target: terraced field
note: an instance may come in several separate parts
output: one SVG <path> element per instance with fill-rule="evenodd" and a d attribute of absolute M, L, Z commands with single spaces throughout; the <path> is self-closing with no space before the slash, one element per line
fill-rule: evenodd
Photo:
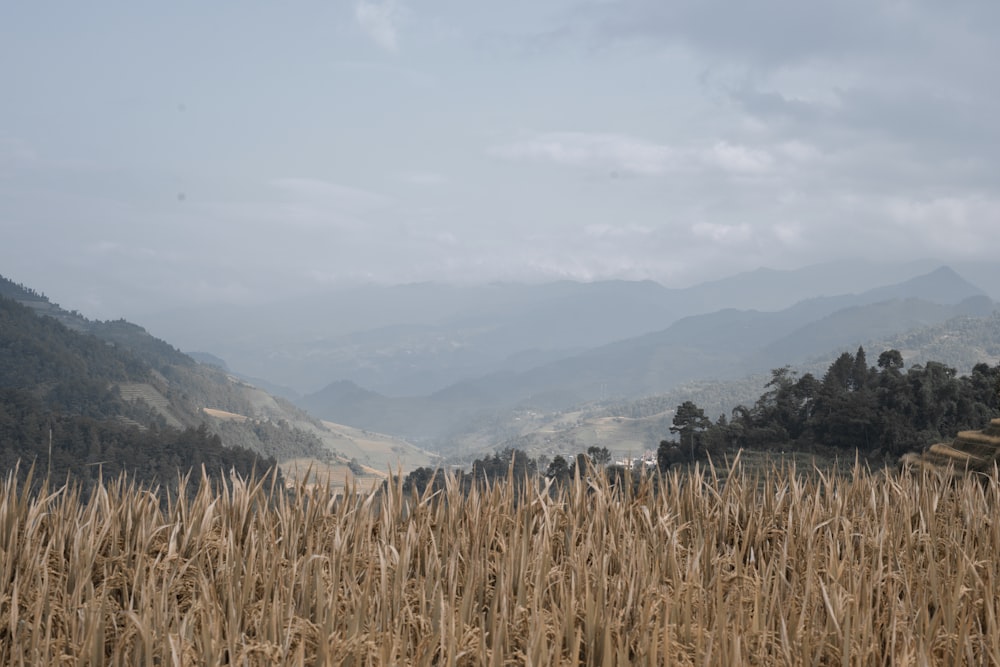
<path fill-rule="evenodd" d="M 964 474 L 968 472 L 983 474 L 989 473 L 995 466 L 1000 465 L 1000 419 L 994 419 L 982 430 L 961 431 L 951 443 L 936 443 L 920 454 L 906 454 L 901 463 L 906 467 L 930 469 L 949 474 Z"/>
<path fill-rule="evenodd" d="M 154 387 L 147 383 L 119 383 L 118 388 L 123 399 L 132 402 L 142 400 L 164 418 L 169 426 L 176 428 L 183 428 L 184 424 L 172 413 L 170 401 Z"/>

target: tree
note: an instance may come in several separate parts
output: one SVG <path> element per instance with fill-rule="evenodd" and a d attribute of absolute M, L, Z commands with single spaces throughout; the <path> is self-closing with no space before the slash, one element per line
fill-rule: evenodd
<path fill-rule="evenodd" d="M 444 473 L 440 468 L 418 467 L 409 473 L 404 480 L 403 485 L 403 491 L 408 494 L 414 493 L 422 497 L 429 485 L 435 492 L 444 488 Z"/>
<path fill-rule="evenodd" d="M 803 433 L 819 387 L 818 381 L 809 373 L 797 379 L 794 371 L 787 366 L 772 370 L 772 378 L 766 386 L 767 391 L 760 396 L 751 413 L 755 425 L 768 425 L 769 440 L 782 442 L 799 438 Z"/>
<path fill-rule="evenodd" d="M 570 474 L 569 470 L 569 466 L 565 458 L 560 455 L 556 455 L 551 461 L 546 470 L 545 477 L 553 479 L 557 482 L 561 482 L 568 479 Z"/>
<path fill-rule="evenodd" d="M 662 472 L 666 472 L 672 464 L 683 460 L 683 455 L 680 448 L 675 441 L 661 440 L 657 450 L 657 467 Z"/>
<path fill-rule="evenodd" d="M 869 374 L 866 358 L 866 354 L 862 346 L 859 346 L 858 350 L 855 356 L 854 363 L 851 374 L 851 384 L 853 390 L 858 391 L 863 389 L 868 386 Z"/>
<path fill-rule="evenodd" d="M 832 363 L 823 379 L 823 387 L 829 393 L 835 393 L 845 391 L 850 391 L 854 389 L 853 382 L 855 359 L 853 355 L 848 352 L 844 352 Z"/>
<path fill-rule="evenodd" d="M 606 447 L 598 447 L 597 445 L 588 447 L 587 452 L 594 466 L 604 466 L 611 462 L 611 455 L 609 451 Z"/>
<path fill-rule="evenodd" d="M 705 452 L 714 457 L 727 449 L 735 438 L 735 434 L 724 414 L 720 414 L 716 421 L 701 437 L 701 443 Z"/>
<path fill-rule="evenodd" d="M 348 465 L 349 469 L 353 475 L 357 476 L 361 476 L 365 474 L 365 468 L 360 464 L 356 458 L 352 458 Z"/>
<path fill-rule="evenodd" d="M 691 401 L 684 401 L 676 410 L 670 429 L 670 433 L 678 433 L 680 437 L 680 446 L 689 450 L 691 459 L 696 458 L 696 447 L 699 440 L 699 434 L 711 426 L 711 422 L 702 409 Z"/>
<path fill-rule="evenodd" d="M 515 484 L 522 484 L 527 479 L 536 475 L 536 463 L 524 451 L 514 448 L 506 448 L 497 451 L 491 456 L 475 460 L 472 465 L 472 476 L 478 482 L 491 482 L 506 479 L 510 473 L 513 477 Z"/>
<path fill-rule="evenodd" d="M 878 367 L 887 370 L 900 370 L 904 365 L 904 360 L 899 350 L 891 349 L 882 352 L 879 356 L 877 363 Z"/>

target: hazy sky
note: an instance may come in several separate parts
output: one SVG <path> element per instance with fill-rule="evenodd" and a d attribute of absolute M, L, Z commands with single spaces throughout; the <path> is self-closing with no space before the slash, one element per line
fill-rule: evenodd
<path fill-rule="evenodd" d="M 791 267 L 844 256 L 1000 260 L 1000 2 L 982 1 L 623 0 L 577 1 L 363 0 L 359 2 L 128 2 L 7 2 L 0 9 L 0 273 L 44 291 L 60 303 L 95 317 L 129 316 L 140 302 L 169 305 L 183 301 L 241 300 L 358 281 L 649 278 L 677 286 L 758 266 Z"/>

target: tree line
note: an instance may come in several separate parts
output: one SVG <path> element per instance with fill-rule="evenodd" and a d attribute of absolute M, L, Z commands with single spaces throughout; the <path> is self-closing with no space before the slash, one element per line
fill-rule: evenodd
<path fill-rule="evenodd" d="M 991 419 L 1000 416 L 1000 365 L 976 364 L 969 375 L 959 375 L 955 369 L 935 361 L 914 365 L 904 371 L 903 355 L 896 349 L 881 352 L 875 365 L 869 365 L 865 350 L 860 346 L 856 353 L 844 352 L 832 363 L 821 379 L 807 373 L 800 376 L 788 367 L 774 369 L 764 391 L 752 406 L 738 406 L 728 418 L 723 414 L 713 423 L 696 405 L 687 402 L 677 408 L 671 430 L 680 435 L 677 445 L 660 445 L 664 455 L 697 458 L 740 448 L 814 450 L 822 448 L 862 453 L 869 457 L 893 458 L 936 442 L 951 440 L 958 431 L 980 429 Z"/>
<path fill-rule="evenodd" d="M 121 419 L 99 419 L 50 409 L 29 392 L 13 389 L 0 389 L 0 469 L 25 480 L 33 465 L 35 479 L 47 478 L 56 483 L 72 479 L 86 493 L 103 478 L 108 479 L 126 473 L 137 482 L 171 487 L 178 480 L 178 474 L 204 467 L 210 478 L 222 477 L 233 471 L 248 477 L 253 471 L 262 473 L 276 466 L 275 459 L 262 457 L 245 448 L 224 446 L 219 436 L 210 433 L 205 426 L 183 429 L 147 427 Z"/>

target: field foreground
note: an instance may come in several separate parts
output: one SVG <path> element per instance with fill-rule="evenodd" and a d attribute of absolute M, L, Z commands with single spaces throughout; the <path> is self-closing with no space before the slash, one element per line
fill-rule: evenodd
<path fill-rule="evenodd" d="M 400 489 L 338 498 L 316 487 L 289 495 L 266 480 L 233 480 L 215 491 L 204 481 L 192 500 L 176 499 L 162 506 L 157 493 L 118 481 L 106 483 L 85 503 L 69 488 L 32 496 L 9 479 L 0 490 L 0 664 L 237 665 L 304 664 L 720 664 L 833 665 L 1000 664 L 1000 486 L 993 476 L 948 481 L 933 475 L 900 476 L 858 468 L 845 478 L 788 470 L 752 473 L 737 463 L 728 476 L 679 473 L 616 490 L 600 477 L 549 490 L 501 485 L 462 496 L 455 490 L 419 499 L 405 499 Z"/>

